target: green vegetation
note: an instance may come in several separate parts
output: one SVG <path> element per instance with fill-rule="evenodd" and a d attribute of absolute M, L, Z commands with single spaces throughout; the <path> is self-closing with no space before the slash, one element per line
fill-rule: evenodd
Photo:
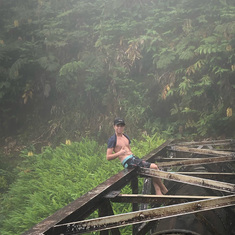
<path fill-rule="evenodd" d="M 8 215 L 1 213 L 0 221 L 7 227 L 15 223 L 23 229 L 38 221 L 83 193 L 76 184 L 68 190 L 64 185 L 77 182 L 82 175 L 82 170 L 87 171 L 87 182 L 85 192 L 100 182 L 89 181 L 97 171 L 89 171 L 88 165 L 95 155 L 100 164 L 100 173 L 104 174 L 102 181 L 114 172 L 101 172 L 111 164 L 103 161 L 103 146 L 112 132 L 113 119 L 117 116 L 123 116 L 127 122 L 126 132 L 137 140 L 138 146 L 153 142 L 150 137 L 139 143 L 144 133 L 154 139 L 159 135 L 164 139 L 171 138 L 183 139 L 234 138 L 235 128 L 234 106 L 235 102 L 235 0 L 160 0 L 156 1 L 144 0 L 19 0 L 1 0 L 0 5 L 0 121 L 0 193 L 4 200 L 4 212 L 9 211 Z M 47 207 L 34 204 L 38 209 L 27 211 L 34 206 L 27 203 L 39 197 L 37 190 L 41 186 L 40 177 L 45 174 L 45 180 L 57 180 L 47 175 L 56 171 L 51 164 L 58 158 L 61 163 L 57 170 L 64 169 L 63 165 L 70 167 L 65 159 L 73 158 L 83 162 L 87 169 L 72 165 L 70 175 L 64 175 L 64 170 L 58 174 L 58 184 L 54 182 L 51 193 L 48 188 L 49 200 L 56 200 Z M 18 211 L 14 211 L 14 191 L 17 187 L 23 199 L 18 205 Z M 85 159 L 81 160 L 77 150 L 91 143 L 91 153 L 88 147 Z M 28 221 L 20 221 L 21 206 L 27 214 Z M 34 183 L 26 189 L 22 186 L 27 179 Z M 73 142 L 71 146 L 61 145 L 67 138 Z M 120 164 L 112 163 L 114 171 L 120 169 Z M 30 215 L 37 213 L 30 222 Z M 57 190 L 64 192 L 65 199 Z M 79 176 L 75 174 L 73 170 L 79 172 Z M 147 154 L 147 150 L 139 155 Z M 33 151 L 33 156 L 27 155 Z"/>
<path fill-rule="evenodd" d="M 7 0 L 1 1 L 0 64 L 0 130 L 1 136 L 15 135 L 25 142 L 31 139 L 47 140 L 56 146 L 66 138 L 77 140 L 86 136 L 94 137 L 103 142 L 108 136 L 110 132 L 109 126 L 116 115 L 125 117 L 133 134 L 138 135 L 143 131 L 153 134 L 158 130 L 168 136 L 180 138 L 200 138 L 225 136 L 230 137 L 234 135 L 235 119 L 231 112 L 234 108 L 234 87 L 235 59 L 234 55 L 235 41 L 235 1 L 214 0 L 175 0 L 148 1 L 100 0 L 93 1 L 77 0 L 64 1 L 58 0 Z M 40 127 L 35 134 L 35 124 Z"/>
<path fill-rule="evenodd" d="M 111 161 L 107 161 L 105 156 L 106 150 L 106 146 L 100 146 L 96 141 L 92 141 L 84 138 L 81 142 L 68 143 L 68 145 L 62 144 L 54 149 L 46 146 L 40 154 L 33 154 L 33 152 L 26 149 L 21 152 L 21 157 L 25 159 L 18 168 L 17 180 L 10 186 L 9 192 L 2 196 L 1 205 L 3 209 L 0 214 L 1 235 L 20 234 L 56 211 L 84 194 L 123 169 L 122 166 L 118 160 Z M 134 153 L 141 157 L 149 152 L 161 144 L 163 140 L 156 136 L 151 137 L 145 136 L 139 144 L 134 139 L 133 148 Z M 114 207 L 114 211 L 118 213 L 126 211 L 131 211 L 131 206 L 127 205 L 120 207 L 117 203 Z M 126 191 L 130 191 L 130 187 L 126 187 Z"/>

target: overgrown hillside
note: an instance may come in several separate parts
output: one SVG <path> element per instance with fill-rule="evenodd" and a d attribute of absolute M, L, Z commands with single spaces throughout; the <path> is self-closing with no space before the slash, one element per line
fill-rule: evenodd
<path fill-rule="evenodd" d="M 22 151 L 33 152 L 41 156 L 44 148 L 55 148 L 68 139 L 74 142 L 80 142 L 85 138 L 92 139 L 102 147 L 113 132 L 112 126 L 114 117 L 119 116 L 123 117 L 127 123 L 126 130 L 131 137 L 139 140 L 145 136 L 157 135 L 164 139 L 171 138 L 197 139 L 214 138 L 234 138 L 235 134 L 235 79 L 235 0 L 229 0 L 127 0 L 0 0 L 0 158 L 0 193 L 5 192 L 11 182 L 15 182 L 19 169 L 15 167 L 20 165 L 24 158 Z"/>
<path fill-rule="evenodd" d="M 0 212 L 0 235 L 16 235 L 21 233 L 30 228 L 58 210 L 84 194 L 123 169 L 118 159 L 111 161 L 107 161 L 105 156 L 106 150 L 106 145 L 100 146 L 96 141 L 92 141 L 84 138 L 81 142 L 73 142 L 67 141 L 67 144 L 62 144 L 55 148 L 48 147 L 44 148 L 40 154 L 36 154 L 32 151 L 26 149 L 20 153 L 23 160 L 16 170 L 17 176 L 15 181 L 10 187 L 8 192 L 0 196 L 0 207 L 2 208 Z M 158 146 L 163 143 L 163 140 L 156 136 L 151 137 L 145 136 L 144 141 L 137 141 L 133 140 L 132 148 L 136 155 L 142 157 Z M 130 210 L 131 204 L 129 205 L 115 205 L 114 209 L 116 213 L 124 212 Z M 124 228 L 122 234 L 130 234 L 129 228 Z M 131 189 L 128 185 L 125 189 L 129 194 Z"/>
<path fill-rule="evenodd" d="M 77 140 L 85 136 L 92 136 L 104 143 L 110 133 L 113 117 L 122 115 L 129 124 L 129 131 L 136 135 L 143 131 L 150 133 L 161 132 L 167 135 L 180 137 L 189 136 L 194 138 L 199 137 L 223 136 L 228 137 L 234 135 L 235 120 L 233 115 L 235 94 L 234 90 L 235 58 L 234 52 L 235 44 L 235 3 L 231 0 L 162 0 L 158 1 L 142 0 L 138 1 L 130 0 L 71 0 L 67 1 L 59 0 L 2 0 L 0 10 L 1 15 L 0 24 L 0 135 L 5 138 L 14 134 L 18 141 L 48 144 L 48 142 L 58 144 L 68 138 Z"/>

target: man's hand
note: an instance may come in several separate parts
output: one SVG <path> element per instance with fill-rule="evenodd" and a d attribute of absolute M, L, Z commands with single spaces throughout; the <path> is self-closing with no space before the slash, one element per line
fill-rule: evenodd
<path fill-rule="evenodd" d="M 126 150 L 125 147 L 122 147 L 120 151 L 119 150 L 119 155 L 125 155 L 126 154 Z"/>

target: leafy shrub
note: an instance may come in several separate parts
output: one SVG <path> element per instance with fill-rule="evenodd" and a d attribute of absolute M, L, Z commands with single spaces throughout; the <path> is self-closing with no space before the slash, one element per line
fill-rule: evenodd
<path fill-rule="evenodd" d="M 24 150 L 21 154 L 25 159 L 19 168 L 20 172 L 16 181 L 11 186 L 8 193 L 3 196 L 2 207 L 3 209 L 0 215 L 2 219 L 1 226 L 2 235 L 19 234 L 36 224 L 66 205 L 95 187 L 111 176 L 123 169 L 117 158 L 115 161 L 107 161 L 105 157 L 106 150 L 106 146 L 99 146 L 97 142 L 86 139 L 80 142 L 75 142 L 68 145 L 62 144 L 54 149 L 50 147 L 45 147 L 41 153 L 32 155 L 28 150 Z M 158 146 L 163 141 L 155 136 L 153 137 L 144 136 L 143 140 L 138 142 L 133 139 L 133 151 L 140 157 Z M 115 204 L 113 208 L 115 213 L 124 213 L 131 210 L 131 205 L 119 204 Z M 130 187 L 126 186 L 124 190 L 124 194 L 130 192 Z M 128 227 L 123 229 L 122 234 L 128 234 Z"/>
<path fill-rule="evenodd" d="M 36 154 L 32 156 L 28 156 L 28 150 L 22 151 L 22 157 L 26 157 L 19 170 L 21 170 L 15 183 L 12 184 L 9 191 L 5 196 L 3 202 L 3 214 L 6 216 L 3 222 L 2 234 L 19 234 L 77 198 L 93 188 L 116 172 L 115 167 L 115 162 L 111 168 L 109 162 L 105 161 L 104 148 L 99 146 L 95 141 L 90 141 L 85 139 L 81 142 L 68 145 L 61 144 L 58 148 L 53 149 L 50 147 L 46 147 L 41 154 Z"/>

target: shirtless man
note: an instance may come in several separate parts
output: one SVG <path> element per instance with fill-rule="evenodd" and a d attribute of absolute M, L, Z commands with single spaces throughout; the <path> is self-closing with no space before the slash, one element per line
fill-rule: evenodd
<path fill-rule="evenodd" d="M 108 160 L 112 160 L 117 158 L 121 161 L 122 165 L 126 168 L 132 168 L 136 166 L 154 169 L 159 170 L 157 165 L 156 164 L 147 162 L 134 156 L 131 150 L 130 145 L 131 142 L 128 136 L 123 133 L 124 132 L 125 124 L 124 120 L 121 118 L 116 118 L 114 121 L 114 126 L 115 134 L 111 137 L 109 138 L 108 143 L 106 158 Z M 164 184 L 162 183 L 161 179 L 157 178 L 153 178 L 153 184 L 157 195 L 159 195 L 166 194 L 168 191 Z"/>

